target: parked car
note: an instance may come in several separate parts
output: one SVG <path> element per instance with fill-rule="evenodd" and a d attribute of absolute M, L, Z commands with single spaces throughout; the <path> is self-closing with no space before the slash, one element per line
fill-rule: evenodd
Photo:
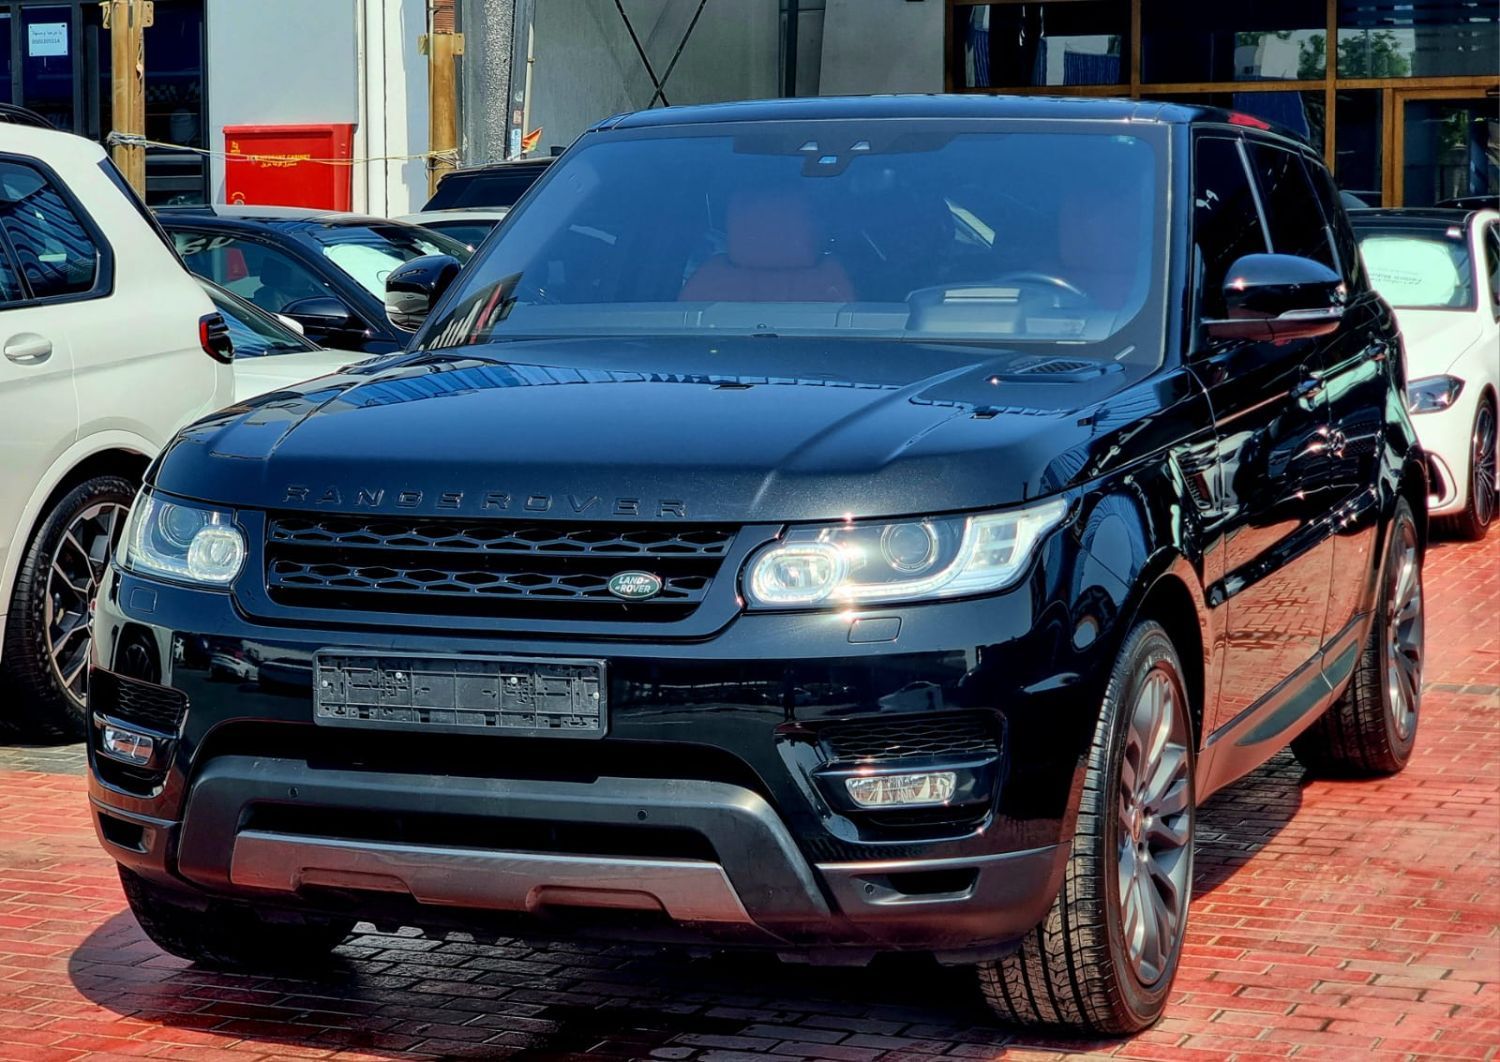
<path fill-rule="evenodd" d="M 407 262 L 387 280 L 392 319 L 419 330 L 408 352 L 193 425 L 156 466 L 100 602 L 91 790 L 100 831 L 139 923 L 164 949 L 202 963 L 300 964 L 327 953 L 360 920 L 467 925 L 498 913 L 601 936 L 757 947 L 814 961 L 857 963 L 896 950 L 969 965 L 999 1016 L 1121 1034 L 1151 1024 L 1165 1009 L 1189 916 L 1196 804 L 1287 746 L 1318 772 L 1387 774 L 1406 765 L 1417 734 L 1423 642 L 1424 464 L 1405 410 L 1399 330 L 1368 281 L 1324 163 L 1302 142 L 1238 115 L 1159 103 L 968 96 L 793 100 L 642 112 L 598 126 L 570 149 L 466 268 L 442 256 Z M 191 671 L 136 670 L 113 633 L 131 627 L 260 652 L 259 679 L 281 667 L 274 695 L 237 700 Z"/>
<path fill-rule="evenodd" d="M 1435 204 L 1437 208 L 1473 211 L 1489 210 L 1493 211 L 1500 210 L 1500 195 L 1492 194 L 1478 194 L 1457 197 L 1441 200 Z"/>
<path fill-rule="evenodd" d="M 1408 406 L 1429 464 L 1430 515 L 1442 519 L 1458 537 L 1482 539 L 1497 516 L 1497 396 L 1500 392 L 1500 214 L 1495 211 L 1407 210 L 1359 211 L 1351 214 L 1371 282 L 1395 309 L 1405 341 L 1408 377 Z"/>
<path fill-rule="evenodd" d="M 444 234 L 474 250 L 505 217 L 509 208 L 502 208 L 490 210 L 456 208 L 445 210 L 427 211 L 402 217 L 398 220 Z"/>
<path fill-rule="evenodd" d="M 555 161 L 555 156 L 508 161 L 458 170 L 447 174 L 440 182 L 435 192 L 423 208 L 424 212 L 459 209 L 507 209 L 514 206 Z"/>
<path fill-rule="evenodd" d="M 433 232 L 386 219 L 289 207 L 219 205 L 160 208 L 157 214 L 189 269 L 266 311 L 297 320 L 310 340 L 324 347 L 376 355 L 402 349 L 408 337 L 392 327 L 382 310 L 383 280 L 394 267 L 424 254 L 443 253 L 463 259 L 470 253 L 465 245 Z"/>
<path fill-rule="evenodd" d="M 306 339 L 297 322 L 268 313 L 208 280 L 197 278 L 226 323 L 234 351 L 235 401 L 241 402 L 252 397 L 337 371 L 344 366 L 361 359 L 347 351 L 327 351 Z"/>
<path fill-rule="evenodd" d="M 0 129 L 0 420 L 0 677 L 0 714 L 80 737 L 87 731 L 85 704 L 91 604 L 147 463 L 185 422 L 227 403 L 234 383 L 221 320 L 142 205 L 96 143 L 28 121 L 18 108 L 7 108 Z"/>

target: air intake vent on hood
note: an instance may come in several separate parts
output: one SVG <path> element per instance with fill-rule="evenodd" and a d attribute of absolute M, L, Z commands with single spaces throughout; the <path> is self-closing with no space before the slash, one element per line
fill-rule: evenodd
<path fill-rule="evenodd" d="M 1092 379 L 1120 370 L 1118 363 L 1071 359 L 1036 357 L 1017 361 L 997 375 L 1002 380 L 1009 379 L 1046 377 L 1066 382 Z"/>

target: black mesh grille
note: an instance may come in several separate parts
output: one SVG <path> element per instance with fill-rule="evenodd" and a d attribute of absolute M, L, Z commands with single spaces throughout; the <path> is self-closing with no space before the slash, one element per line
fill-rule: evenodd
<path fill-rule="evenodd" d="M 539 525 L 505 521 L 454 522 L 381 518 L 277 516 L 269 521 L 266 548 L 268 593 L 278 603 L 319 608 L 352 608 L 441 615 L 548 616 L 668 621 L 689 615 L 704 599 L 736 534 L 730 528 L 645 528 L 616 525 Z M 609 591 L 612 576 L 637 569 L 659 577 L 661 590 L 647 599 L 623 600 Z"/>
<path fill-rule="evenodd" d="M 992 729 L 982 718 L 970 715 L 926 718 L 912 717 L 901 720 L 834 724 L 820 730 L 820 738 L 830 759 L 834 761 L 880 763 L 911 757 L 979 755 L 995 753 L 996 743 Z"/>
<path fill-rule="evenodd" d="M 167 734 L 176 734 L 188 706 L 187 696 L 177 690 L 129 678 L 96 668 L 89 677 L 89 702 L 91 711 Z"/>

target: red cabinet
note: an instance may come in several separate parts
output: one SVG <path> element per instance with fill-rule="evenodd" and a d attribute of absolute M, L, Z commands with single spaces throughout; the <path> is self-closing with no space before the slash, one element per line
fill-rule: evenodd
<path fill-rule="evenodd" d="M 228 126 L 224 128 L 226 159 L 226 201 L 231 204 L 282 205 L 349 211 L 352 204 L 352 147 L 354 126 L 350 124 L 323 125 Z"/>

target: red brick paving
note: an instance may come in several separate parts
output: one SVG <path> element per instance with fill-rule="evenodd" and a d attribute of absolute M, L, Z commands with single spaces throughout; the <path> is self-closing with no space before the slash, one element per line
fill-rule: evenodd
<path fill-rule="evenodd" d="M 1309 781 L 1286 753 L 1210 802 L 1202 814 L 1192 924 L 1172 1005 L 1159 1026 L 1126 1042 L 1053 1041 L 987 1025 L 963 976 L 909 961 L 851 971 L 792 967 L 755 957 L 692 960 L 649 948 L 364 934 L 344 945 L 338 968 L 306 979 L 218 975 L 164 956 L 144 940 L 124 906 L 111 863 L 97 848 L 86 815 L 78 752 L 0 750 L 0 1059 L 403 1059 L 421 1056 L 634 1057 L 705 1062 L 794 1057 L 850 1060 L 1057 1057 L 1062 1051 L 1144 1059 L 1494 1058 L 1500 1046 L 1500 535 L 1483 546 L 1438 545 L 1429 558 L 1429 684 L 1416 757 L 1397 779 L 1362 783 Z"/>

